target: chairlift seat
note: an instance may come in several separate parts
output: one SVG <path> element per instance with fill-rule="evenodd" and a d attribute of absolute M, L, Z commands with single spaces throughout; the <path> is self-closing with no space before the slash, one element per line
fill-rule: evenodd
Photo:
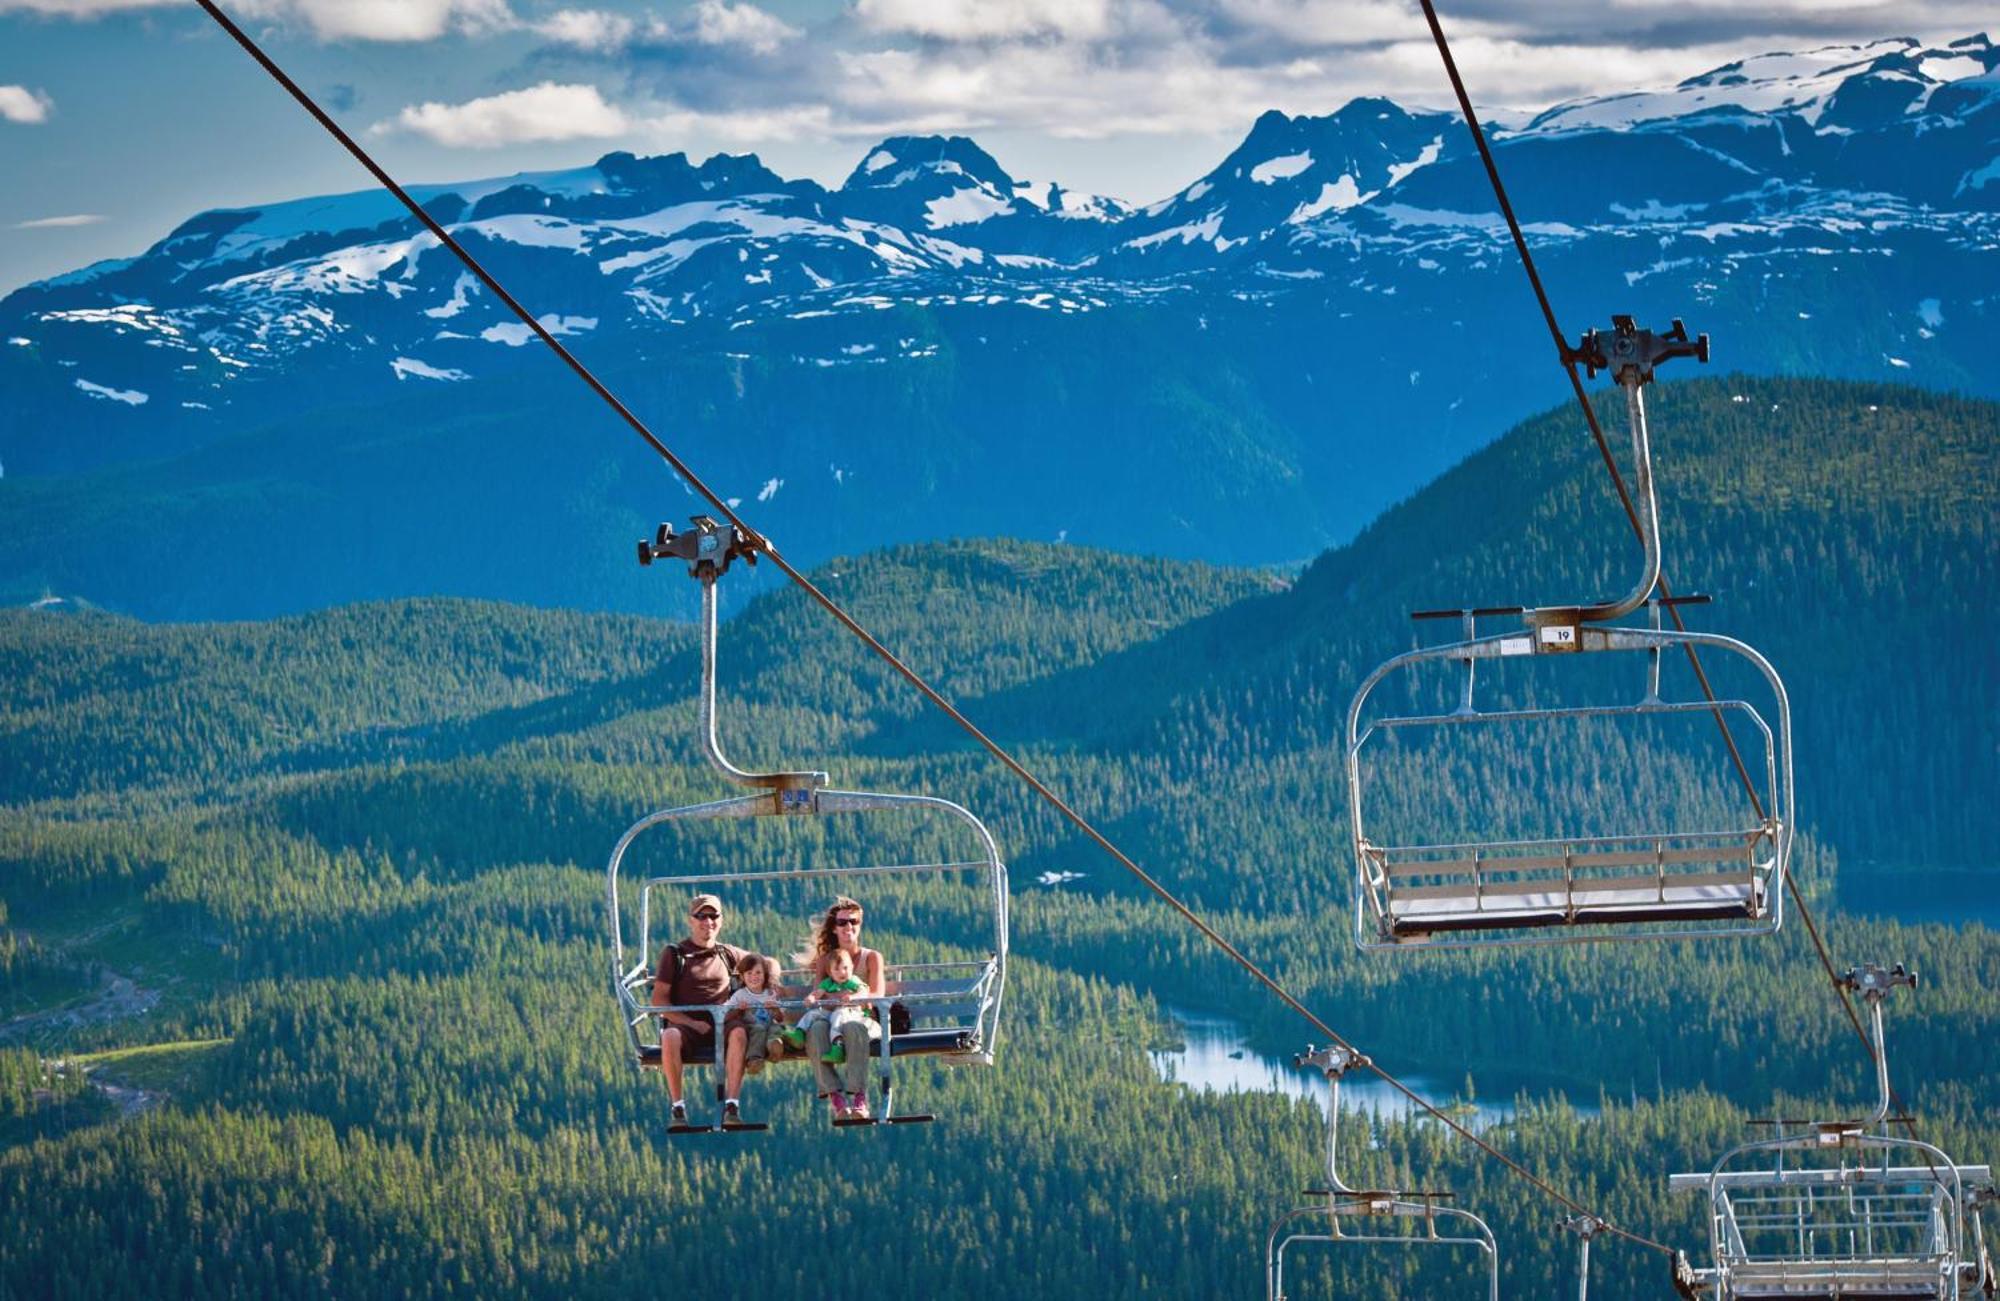
<path fill-rule="evenodd" d="M 1590 925 L 1762 918 L 1766 913 L 1775 863 L 1775 828 L 1768 825 L 1736 832 L 1558 841 L 1526 841 L 1487 846 L 1388 847 L 1363 843 L 1362 854 L 1381 899 L 1384 930 L 1395 939 L 1417 939 L 1437 933 Z"/>

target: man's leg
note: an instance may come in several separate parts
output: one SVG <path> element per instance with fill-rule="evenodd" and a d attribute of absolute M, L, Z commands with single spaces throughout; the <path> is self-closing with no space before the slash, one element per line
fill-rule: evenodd
<path fill-rule="evenodd" d="M 747 1039 L 747 1030 L 741 1025 L 730 1027 L 726 1032 L 724 1051 L 725 1079 L 724 1100 L 734 1100 L 739 1098 L 744 1071 Z"/>
<path fill-rule="evenodd" d="M 679 1027 L 668 1024 L 661 1029 L 661 1067 L 671 1102 L 677 1104 L 683 1101 L 682 1033 Z"/>

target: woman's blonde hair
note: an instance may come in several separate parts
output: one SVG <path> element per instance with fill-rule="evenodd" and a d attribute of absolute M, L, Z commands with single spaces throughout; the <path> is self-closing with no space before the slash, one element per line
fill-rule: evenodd
<path fill-rule="evenodd" d="M 865 913 L 862 903 L 852 898 L 842 895 L 836 897 L 826 910 L 813 918 L 804 951 L 792 956 L 797 965 L 809 967 L 818 972 L 822 958 L 840 945 L 833 924 L 836 915 L 852 911 L 858 918 Z"/>

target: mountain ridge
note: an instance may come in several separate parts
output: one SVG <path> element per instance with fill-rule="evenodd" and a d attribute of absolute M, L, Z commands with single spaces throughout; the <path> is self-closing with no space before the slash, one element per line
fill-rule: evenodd
<path fill-rule="evenodd" d="M 1164 201 L 1134 209 L 1017 178 L 969 137 L 895 137 L 865 154 L 839 190 L 777 176 L 752 155 L 606 155 L 587 168 L 415 189 L 466 244 L 662 432 L 696 438 L 691 463 L 807 561 L 885 543 L 969 532 L 1048 538 L 1241 564 L 1295 561 L 1354 534 L 1384 508 L 1560 393 L 1485 177 L 1452 116 L 1359 99 L 1319 118 L 1265 113 L 1224 161 Z M 194 216 L 144 255 L 31 286 L 1 299 L 0 510 L 26 544 L 0 559 L 0 591 L 22 600 L 53 590 L 147 613 L 263 614 L 409 589 L 543 600 L 563 581 L 540 556 L 576 552 L 570 534 L 628 529 L 662 513 L 657 474 L 639 455 L 564 437 L 596 423 L 561 370 L 521 352 L 533 335 L 380 194 L 351 194 Z M 1984 292 L 2000 242 L 2000 54 L 1983 35 L 1936 47 L 1905 40 L 1714 70 L 1634 106 L 1625 95 L 1563 105 L 1493 136 L 1551 298 L 1577 331 L 1614 311 L 1689 319 L 1735 370 L 1887 380 L 1999 395 L 2000 306 Z M 154 473 L 216 506 L 240 588 L 158 565 L 151 598 L 111 581 L 60 512 L 107 493 L 171 555 L 214 553 L 144 481 Z M 499 517 L 522 531 L 521 586 L 472 580 L 433 551 Z M 391 553 L 381 577 L 336 566 L 279 574 L 289 507 L 340 555 Z M 409 494 L 395 481 L 435 472 L 451 442 L 495 462 L 459 494 Z M 594 606 L 648 608 L 606 552 L 574 580 Z M 559 486 L 559 506 L 501 484 L 508 473 Z M 397 430 L 413 460 L 389 456 L 375 431 Z M 365 448 L 368 474 L 339 462 Z"/>

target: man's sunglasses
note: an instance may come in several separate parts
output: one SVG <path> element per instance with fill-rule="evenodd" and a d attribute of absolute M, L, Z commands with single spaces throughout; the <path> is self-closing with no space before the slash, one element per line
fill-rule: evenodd
<path fill-rule="evenodd" d="M 721 914 L 715 910 L 701 910 L 690 915 L 695 919 L 700 920 L 719 920 Z"/>

